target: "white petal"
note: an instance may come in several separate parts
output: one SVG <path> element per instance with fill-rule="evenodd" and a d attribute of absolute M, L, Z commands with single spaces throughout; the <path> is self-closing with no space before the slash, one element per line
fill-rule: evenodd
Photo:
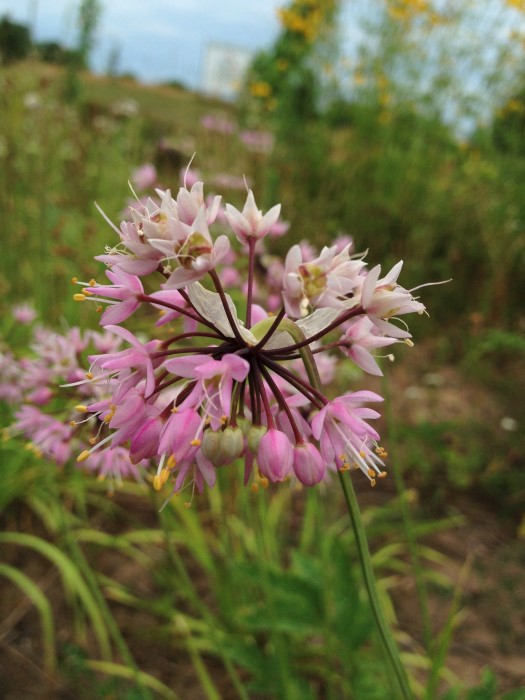
<path fill-rule="evenodd" d="M 369 304 L 371 300 L 376 287 L 381 269 L 380 264 L 371 269 L 365 279 L 362 286 L 361 297 L 361 305 L 365 310 Z"/>
<path fill-rule="evenodd" d="M 212 292 L 206 289 L 199 282 L 192 282 L 187 285 L 187 290 L 190 300 L 194 307 L 205 319 L 209 321 L 222 333 L 227 337 L 234 337 L 234 335 L 220 296 L 218 293 Z M 257 345 L 257 340 L 253 334 L 247 329 L 242 324 L 238 318 L 236 308 L 230 296 L 226 294 L 225 297 L 232 316 L 242 338 L 251 345 Z"/>
<path fill-rule="evenodd" d="M 310 338 L 326 328 L 342 313 L 342 309 L 340 308 L 325 307 L 325 308 L 318 309 L 308 316 L 295 322 L 301 329 L 305 335 L 306 338 Z"/>

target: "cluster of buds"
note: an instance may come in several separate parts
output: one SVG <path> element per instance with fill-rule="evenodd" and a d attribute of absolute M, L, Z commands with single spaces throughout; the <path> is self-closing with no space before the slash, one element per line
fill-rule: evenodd
<path fill-rule="evenodd" d="M 174 199 L 170 191 L 155 190 L 157 195 L 130 209 L 131 219 L 113 227 L 120 240 L 97 259 L 107 265 L 108 284 L 81 281 L 77 301 L 95 301 L 105 330 L 127 346 L 120 350 L 106 350 L 90 356 L 88 375 L 69 384 L 84 392 L 88 386 L 95 399 L 76 405 L 91 433 L 91 446 L 78 454 L 79 463 L 115 449 L 127 450 L 132 464 L 148 460 L 156 464 L 153 486 L 160 491 L 170 481 L 174 492 L 214 485 L 217 469 L 243 458 L 246 483 L 257 485 L 293 479 L 312 487 L 338 470 L 360 469 L 373 486 L 386 472 L 378 433 L 367 421 L 380 415 L 364 404 L 383 400 L 371 391 L 346 392 L 328 399 L 325 388 L 337 371 L 337 362 L 351 360 L 368 373 L 382 374 L 374 350 L 400 341 L 411 345 L 409 332 L 395 321 L 402 314 L 423 312 L 425 307 L 397 282 L 401 262 L 382 278 L 379 265 L 369 270 L 363 256 L 352 253 L 352 242 L 344 239 L 318 253 L 305 243 L 292 246 L 284 263 L 267 257 L 263 239 L 281 227 L 279 204 L 262 213 L 250 189 L 242 211 L 216 197 L 205 199 L 202 181 L 188 188 L 185 182 Z M 136 315 L 143 332 L 135 334 L 121 325 Z M 155 334 L 143 326 L 154 315 Z"/>

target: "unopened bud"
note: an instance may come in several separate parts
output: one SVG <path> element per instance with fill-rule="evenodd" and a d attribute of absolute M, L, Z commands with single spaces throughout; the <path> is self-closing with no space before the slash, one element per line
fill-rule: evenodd
<path fill-rule="evenodd" d="M 245 416 L 237 416 L 236 419 L 237 426 L 240 428 L 244 436 L 246 436 L 252 424 L 251 423 Z"/>
<path fill-rule="evenodd" d="M 222 433 L 219 431 L 215 431 L 208 429 L 204 431 L 201 444 L 201 450 L 203 454 L 215 467 L 222 463 Z"/>
<path fill-rule="evenodd" d="M 237 458 L 241 455 L 244 448 L 244 440 L 242 430 L 238 427 L 232 427 L 230 426 L 225 429 L 222 434 L 221 448 L 223 460 L 225 462 L 229 462 Z"/>
<path fill-rule="evenodd" d="M 248 446 L 251 452 L 255 454 L 257 453 L 259 446 L 261 440 L 267 431 L 266 426 L 259 425 L 261 426 L 252 425 L 249 429 L 247 434 L 247 438 Z"/>

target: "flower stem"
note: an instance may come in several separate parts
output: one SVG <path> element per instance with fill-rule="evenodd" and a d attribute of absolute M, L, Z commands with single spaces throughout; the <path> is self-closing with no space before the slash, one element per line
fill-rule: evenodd
<path fill-rule="evenodd" d="M 298 428 L 291 411 L 284 397 L 267 369 L 262 362 L 259 362 L 259 366 L 262 374 L 279 405 L 280 409 L 284 411 L 287 417 L 295 437 L 296 443 L 304 443 L 304 439 Z"/>
<path fill-rule="evenodd" d="M 346 480 L 343 474 L 338 470 L 339 478 L 353 529 L 361 569 L 372 611 L 384 652 L 397 685 L 400 696 L 396 691 L 396 696 L 405 700 L 414 700 L 409 684 L 408 677 L 400 659 L 398 650 L 389 625 L 385 617 L 380 601 L 365 529 L 363 524 L 359 507 L 351 479 Z M 304 332 L 292 321 L 284 319 L 280 326 L 280 330 L 286 330 L 296 342 L 296 346 L 290 346 L 291 350 L 299 349 L 311 384 L 318 392 L 322 392 L 322 386 L 309 343 L 313 341 L 315 337 L 304 340 Z M 343 315 L 347 319 L 354 310 Z M 362 312 L 361 307 L 357 307 L 356 312 Z"/>
<path fill-rule="evenodd" d="M 248 264 L 248 276 L 247 295 L 246 318 L 245 324 L 247 328 L 251 328 L 251 313 L 253 290 L 254 273 L 255 253 L 255 245 L 256 241 L 252 238 L 248 238 L 249 253 Z"/>
<path fill-rule="evenodd" d="M 354 489 L 350 478 L 346 480 L 342 473 L 338 472 L 339 477 L 353 529 L 361 568 L 374 618 L 384 651 L 397 682 L 400 697 L 404 700 L 413 700 L 413 695 L 410 689 L 407 675 L 400 659 L 398 650 L 390 628 L 385 618 L 378 594 L 376 581 L 366 535 Z"/>
<path fill-rule="evenodd" d="M 278 314 L 274 317 L 272 323 L 270 327 L 263 337 L 259 342 L 257 346 L 259 350 L 264 346 L 274 333 L 277 329 L 285 314 L 285 309 L 283 305 L 280 310 Z"/>
<path fill-rule="evenodd" d="M 219 295 L 231 329 L 237 341 L 244 345 L 245 345 L 233 316 L 222 285 L 220 279 L 215 270 L 209 270 L 208 274 L 209 274 Z"/>
<path fill-rule="evenodd" d="M 194 320 L 210 328 L 215 332 L 220 333 L 213 324 L 202 317 L 201 315 L 181 306 L 167 302 L 161 299 L 145 294 L 141 294 L 136 296 L 139 301 L 148 302 L 156 306 L 161 306 L 173 310 Z M 224 334 L 219 334 L 224 338 Z"/>
<path fill-rule="evenodd" d="M 285 353 L 292 352 L 308 345 L 323 337 L 333 330 L 339 327 L 343 323 L 358 315 L 362 315 L 364 311 L 360 305 L 344 312 L 323 329 L 311 336 L 302 340 L 298 341 L 294 344 L 281 348 L 277 348 L 273 350 L 267 350 L 268 354 L 272 354 L 279 355 Z"/>

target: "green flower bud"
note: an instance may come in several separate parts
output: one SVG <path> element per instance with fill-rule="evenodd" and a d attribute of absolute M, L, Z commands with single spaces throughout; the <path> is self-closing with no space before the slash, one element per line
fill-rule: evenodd
<path fill-rule="evenodd" d="M 256 454 L 258 450 L 260 441 L 267 431 L 267 427 L 262 425 L 258 426 L 252 425 L 248 431 L 247 439 L 249 448 L 252 453 Z"/>
<path fill-rule="evenodd" d="M 223 462 L 222 445 L 222 433 L 219 431 L 215 431 L 208 429 L 204 431 L 201 444 L 201 450 L 204 455 L 214 466 L 218 466 Z"/>
<path fill-rule="evenodd" d="M 244 440 L 242 432 L 239 427 L 233 427 L 229 426 L 222 433 L 221 450 L 224 462 L 229 462 L 239 457 L 242 453 L 244 446 Z"/>
<path fill-rule="evenodd" d="M 244 436 L 246 436 L 252 424 L 251 423 L 245 416 L 237 416 L 236 419 L 237 426 L 240 428 Z"/>

